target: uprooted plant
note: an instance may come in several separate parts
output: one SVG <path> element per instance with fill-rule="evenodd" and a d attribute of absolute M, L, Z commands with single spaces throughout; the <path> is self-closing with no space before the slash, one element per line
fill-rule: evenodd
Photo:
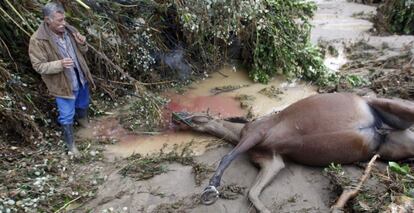
<path fill-rule="evenodd" d="M 139 98 L 131 104 L 131 106 L 127 109 L 125 113 L 120 115 L 120 122 L 124 128 L 137 133 L 147 132 L 162 131 L 168 121 L 165 121 L 164 114 L 163 116 L 162 107 L 169 101 L 161 97 L 148 93 L 143 93 L 142 97 Z"/>
<path fill-rule="evenodd" d="M 377 10 L 377 14 L 374 20 L 375 27 L 379 33 L 387 33 L 410 34 L 414 34 L 414 27 L 413 29 L 414 21 L 414 2 L 410 0 L 397 0 L 399 1 L 391 0 L 385 0 L 381 6 Z"/>
<path fill-rule="evenodd" d="M 125 159 L 128 163 L 119 172 L 121 175 L 126 176 L 133 178 L 137 180 L 145 180 L 166 172 L 168 172 L 168 163 L 179 163 L 186 166 L 192 166 L 195 177 L 195 181 L 197 185 L 201 184 L 201 181 L 205 179 L 209 173 L 213 171 L 211 167 L 196 161 L 193 156 L 190 148 L 193 143 L 189 143 L 181 147 L 175 145 L 171 151 L 165 153 L 166 145 L 161 149 L 159 153 L 152 155 L 146 156 L 142 156 L 139 154 L 135 154 Z"/>
<path fill-rule="evenodd" d="M 365 212 L 374 212 L 383 211 L 387 212 L 390 208 L 394 207 L 396 209 L 404 209 L 409 212 L 411 210 L 408 204 L 414 204 L 413 174 L 411 166 L 407 164 L 402 165 L 395 162 L 389 162 L 387 167 L 372 166 L 372 171 L 370 176 L 367 176 L 367 183 L 363 184 L 361 190 L 353 200 L 346 206 L 348 211 Z M 334 191 L 340 191 L 352 189 L 357 185 L 357 181 L 339 165 L 331 164 L 329 167 L 325 168 L 324 173 L 330 180 L 335 190 Z"/>

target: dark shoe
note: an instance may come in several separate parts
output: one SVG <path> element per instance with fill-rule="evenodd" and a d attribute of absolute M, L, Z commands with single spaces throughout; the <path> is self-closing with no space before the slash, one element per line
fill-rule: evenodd
<path fill-rule="evenodd" d="M 87 117 L 83 117 L 85 118 L 77 118 L 76 121 L 78 122 L 79 126 L 81 126 L 83 128 L 89 128 L 89 122 Z"/>
<path fill-rule="evenodd" d="M 73 126 L 72 124 L 67 124 L 69 125 L 62 125 L 63 133 L 64 140 L 69 151 L 72 154 L 76 157 L 79 157 L 80 155 L 80 153 L 77 148 L 74 141 L 74 137 Z"/>
<path fill-rule="evenodd" d="M 88 111 L 88 109 L 81 109 L 77 108 L 76 111 L 76 120 L 81 127 L 84 128 L 89 128 Z"/>

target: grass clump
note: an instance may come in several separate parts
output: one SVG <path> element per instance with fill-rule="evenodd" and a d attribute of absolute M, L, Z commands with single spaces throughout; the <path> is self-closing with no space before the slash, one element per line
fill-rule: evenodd
<path fill-rule="evenodd" d="M 192 166 L 196 184 L 199 185 L 201 181 L 205 179 L 208 173 L 213 171 L 211 167 L 196 161 L 193 156 L 190 147 L 191 147 L 191 143 L 184 146 L 180 152 L 179 149 L 181 148 L 176 145 L 174 146 L 172 151 L 168 152 L 164 152 L 165 145 L 158 154 L 146 156 L 142 156 L 139 154 L 135 154 L 127 158 L 128 164 L 119 171 L 121 175 L 130 177 L 136 180 L 144 180 L 149 179 L 155 176 L 163 173 L 168 172 L 168 164 L 173 163 L 178 163 L 187 166 Z"/>
<path fill-rule="evenodd" d="M 284 94 L 284 93 L 280 88 L 276 88 L 276 87 L 272 85 L 273 86 L 267 87 L 259 91 L 259 93 L 264 95 L 270 98 L 275 98 L 280 99 L 280 95 Z"/>
<path fill-rule="evenodd" d="M 150 132 L 157 131 L 161 131 L 166 122 L 164 119 L 162 109 L 169 101 L 164 98 L 147 93 L 145 93 L 142 97 L 134 101 L 131 105 L 127 111 L 127 113 L 121 114 L 120 118 L 120 122 L 124 128 L 134 132 Z"/>

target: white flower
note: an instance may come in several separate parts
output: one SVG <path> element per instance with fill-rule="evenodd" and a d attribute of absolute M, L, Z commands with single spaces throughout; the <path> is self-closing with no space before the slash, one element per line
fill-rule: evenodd
<path fill-rule="evenodd" d="M 7 204 L 11 206 L 13 206 L 15 203 L 15 201 L 11 199 L 9 200 L 8 200 Z"/>

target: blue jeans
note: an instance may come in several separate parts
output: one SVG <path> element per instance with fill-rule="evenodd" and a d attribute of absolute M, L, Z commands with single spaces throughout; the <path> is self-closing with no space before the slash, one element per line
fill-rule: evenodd
<path fill-rule="evenodd" d="M 80 86 L 79 90 L 75 91 L 73 91 L 75 98 L 75 99 L 62 98 L 58 97 L 56 98 L 56 102 L 59 114 L 58 117 L 58 122 L 62 125 L 74 124 L 73 123 L 76 109 L 87 109 L 89 105 L 89 91 L 88 84 L 83 85 L 85 86 Z"/>

